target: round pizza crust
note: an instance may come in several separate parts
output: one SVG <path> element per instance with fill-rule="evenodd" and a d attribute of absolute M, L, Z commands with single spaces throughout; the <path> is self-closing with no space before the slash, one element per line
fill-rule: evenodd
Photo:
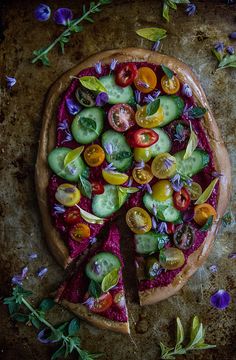
<path fill-rule="evenodd" d="M 183 286 L 191 275 L 201 266 L 208 256 L 223 215 L 227 206 L 230 197 L 231 187 L 231 168 L 228 154 L 224 144 L 203 90 L 197 78 L 188 66 L 176 58 L 148 50 L 136 48 L 120 49 L 110 50 L 98 53 L 90 57 L 61 76 L 52 86 L 49 92 L 46 100 L 39 146 L 35 172 L 36 189 L 45 233 L 47 242 L 53 255 L 59 263 L 65 268 L 71 263 L 72 259 L 64 242 L 60 235 L 52 224 L 48 205 L 47 192 L 47 188 L 51 173 L 47 161 L 47 157 L 50 151 L 55 147 L 56 127 L 56 113 L 60 98 L 71 83 L 71 76 L 76 75 L 82 70 L 89 67 L 93 67 L 96 62 L 100 61 L 104 64 L 110 64 L 112 59 L 115 58 L 120 62 L 145 61 L 156 64 L 164 64 L 177 74 L 181 82 L 189 84 L 193 91 L 193 95 L 199 104 L 208 110 L 204 116 L 202 123 L 212 150 L 216 170 L 222 174 L 219 181 L 219 188 L 217 206 L 217 218 L 204 241 L 202 245 L 194 253 L 189 256 L 188 261 L 186 265 L 170 285 L 164 287 L 151 289 L 139 293 L 141 305 L 145 305 L 152 304 L 165 299 L 174 294 Z"/>

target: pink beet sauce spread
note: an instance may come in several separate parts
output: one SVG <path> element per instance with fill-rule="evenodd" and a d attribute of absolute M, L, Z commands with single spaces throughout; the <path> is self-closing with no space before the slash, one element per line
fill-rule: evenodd
<path fill-rule="evenodd" d="M 54 175 L 50 179 L 48 187 L 49 202 L 52 218 L 55 226 L 61 234 L 67 245 L 69 250 L 70 255 L 73 259 L 83 252 L 89 245 L 91 239 L 86 239 L 79 243 L 71 239 L 68 232 L 68 228 L 63 219 L 63 215 L 54 211 L 55 199 L 55 193 L 58 186 L 65 181 Z M 75 141 L 66 141 L 66 131 L 58 129 L 62 123 L 66 123 L 69 130 L 74 116 L 69 114 L 66 104 L 66 99 L 75 99 L 75 92 L 79 83 L 79 79 L 74 79 L 69 87 L 63 96 L 59 106 L 57 116 L 57 139 L 56 146 L 65 146 L 73 149 L 80 145 Z M 208 166 L 198 174 L 193 177 L 193 181 L 197 181 L 202 186 L 203 190 L 207 187 L 213 178 L 211 174 L 215 171 L 212 152 L 207 138 L 199 119 L 191 120 L 193 130 L 198 135 L 198 147 L 204 150 L 209 154 L 210 160 Z M 83 302 L 85 293 L 88 286 L 88 281 L 83 271 L 83 263 L 77 273 L 68 281 L 63 293 L 63 297 L 72 302 Z M 164 271 L 156 278 L 152 280 L 141 280 L 139 283 L 139 290 L 143 290 L 156 287 L 161 287 L 166 286 L 172 282 L 176 275 L 180 272 L 182 268 L 170 271 Z M 196 230 L 194 243 L 192 247 L 184 252 L 186 263 L 188 256 L 200 247 L 208 233 L 199 231 L 195 223 L 191 220 L 190 224 Z M 188 137 L 181 143 L 173 139 L 173 131 L 176 120 L 164 127 L 172 140 L 172 147 L 170 153 L 173 154 L 186 148 L 188 141 Z M 126 312 L 122 309 L 117 313 L 117 305 L 114 312 L 113 306 L 102 315 L 111 319 L 121 321 L 126 321 L 127 317 Z M 131 195 L 125 207 L 142 206 L 142 197 L 144 192 L 140 191 Z M 80 77 L 87 75 L 99 77 L 109 74 L 110 71 L 109 66 L 103 66 L 101 76 L 97 75 L 94 68 L 89 68 L 82 71 L 76 76 Z M 143 62 L 136 63 L 138 68 L 141 66 L 147 66 L 151 68 L 156 72 L 158 81 L 157 88 L 161 90 L 160 79 L 163 74 L 160 66 Z M 90 180 L 98 180 L 104 183 L 101 173 L 101 169 L 107 164 L 101 166 L 96 168 L 90 168 Z M 91 200 L 82 196 L 79 206 L 85 210 L 91 212 Z M 207 202 L 215 208 L 217 202 L 218 186 L 216 186 L 211 196 Z M 91 237 L 97 236 L 104 225 L 94 225 L 90 224 L 91 233 Z M 103 245 L 105 247 L 120 242 L 117 239 L 118 235 L 112 237 L 110 232 L 110 235 Z M 194 99 L 185 97 L 181 93 L 181 89 L 176 95 L 180 95 L 188 106 L 194 105 Z M 114 292 L 123 287 L 120 281 Z M 145 94 L 141 94 L 141 105 L 145 104 L 143 101 Z M 117 254 L 120 258 L 120 253 L 119 248 Z M 107 111 L 107 105 L 103 108 Z M 106 131 L 107 125 L 104 126 Z"/>

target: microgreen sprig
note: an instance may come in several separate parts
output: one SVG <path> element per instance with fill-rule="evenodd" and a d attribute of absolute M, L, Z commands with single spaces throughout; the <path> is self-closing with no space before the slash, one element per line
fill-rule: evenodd
<path fill-rule="evenodd" d="M 180 4 L 188 4 L 191 2 L 188 0 L 163 0 L 162 16 L 169 22 L 170 19 L 169 12 L 170 9 L 177 10 L 177 5 Z"/>
<path fill-rule="evenodd" d="M 31 324 L 38 329 L 43 325 L 46 327 L 38 333 L 38 339 L 44 343 L 52 343 L 56 342 L 61 344 L 51 357 L 51 360 L 54 360 L 60 358 L 67 358 L 69 354 L 74 353 L 78 354 L 78 359 L 87 360 L 93 360 L 102 355 L 100 354 L 92 354 L 87 351 L 82 349 L 80 345 L 80 338 L 78 337 L 78 333 L 80 326 L 79 320 L 75 318 L 68 322 L 59 325 L 52 325 L 46 318 L 46 312 L 52 308 L 55 304 L 52 299 L 44 299 L 39 305 L 36 310 L 27 299 L 27 298 L 32 295 L 32 292 L 24 289 L 20 286 L 13 287 L 12 296 L 5 298 L 4 302 L 8 307 L 11 317 L 15 320 L 27 324 Z M 24 308 L 24 312 L 18 312 L 23 306 Z"/>
<path fill-rule="evenodd" d="M 192 324 L 190 335 L 190 339 L 189 343 L 185 346 L 183 346 L 183 342 L 185 338 L 184 331 L 182 324 L 179 318 L 176 319 L 177 325 L 176 343 L 175 347 L 170 348 L 165 345 L 160 341 L 161 355 L 161 359 L 170 360 L 175 359 L 175 356 L 185 354 L 189 351 L 196 350 L 200 350 L 213 348 L 217 347 L 215 345 L 205 344 L 205 330 L 202 323 L 200 323 L 199 319 L 196 315 L 193 319 Z"/>
<path fill-rule="evenodd" d="M 48 53 L 58 44 L 60 45 L 62 53 L 64 54 L 64 48 L 65 44 L 69 42 L 69 38 L 73 33 L 77 33 L 82 31 L 83 29 L 80 23 L 85 20 L 91 23 L 95 22 L 91 17 L 91 15 L 101 11 L 101 6 L 108 4 L 112 1 L 110 0 L 99 0 L 97 3 L 91 2 L 89 7 L 86 11 L 86 7 L 87 6 L 83 5 L 83 12 L 81 17 L 67 22 L 67 29 L 64 31 L 49 45 L 40 49 L 33 51 L 33 53 L 35 56 L 31 61 L 33 64 L 39 61 L 41 61 L 44 65 L 49 66 L 50 64 L 48 57 Z"/>

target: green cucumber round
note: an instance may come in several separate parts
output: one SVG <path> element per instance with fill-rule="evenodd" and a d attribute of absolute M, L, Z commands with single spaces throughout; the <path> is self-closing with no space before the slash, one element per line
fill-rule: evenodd
<path fill-rule="evenodd" d="M 83 110 L 77 115 L 75 117 L 72 123 L 71 127 L 71 131 L 74 138 L 79 144 L 90 144 L 99 137 L 103 129 L 104 121 L 104 112 L 101 108 L 95 107 L 90 107 L 92 108 L 87 108 Z"/>
<path fill-rule="evenodd" d="M 135 242 L 136 252 L 139 254 L 149 254 L 154 253 L 163 248 L 165 244 L 169 241 L 169 237 L 165 234 L 157 233 L 153 231 L 150 231 L 144 234 L 135 234 Z"/>
<path fill-rule="evenodd" d="M 182 114 L 184 107 L 184 103 L 183 99 L 178 96 L 174 95 L 165 95 L 159 97 L 160 101 L 160 106 L 163 107 L 164 113 L 164 117 L 163 122 L 159 125 L 162 127 L 166 125 L 172 121 L 176 119 Z"/>
<path fill-rule="evenodd" d="M 105 218 L 111 215 L 117 211 L 124 203 L 127 199 L 128 195 L 124 196 L 121 203 L 119 201 L 118 191 L 118 187 L 114 185 L 106 185 L 104 186 L 104 190 L 103 194 L 95 195 L 92 202 L 92 208 L 93 214 L 100 217 Z"/>
<path fill-rule="evenodd" d="M 168 222 L 179 222 L 181 219 L 181 212 L 177 210 L 174 206 L 172 197 L 164 201 L 158 201 L 153 198 L 149 193 L 145 193 L 143 200 L 144 205 L 147 209 L 149 212 L 153 213 L 153 206 L 155 206 L 157 210 L 157 213 L 156 217 L 160 220 Z"/>
<path fill-rule="evenodd" d="M 207 166 L 209 162 L 209 154 L 203 150 L 199 149 L 196 149 L 189 158 L 185 160 L 183 159 L 185 152 L 185 150 L 179 152 L 173 155 L 176 159 L 177 171 L 186 176 L 191 177 L 199 172 Z"/>
<path fill-rule="evenodd" d="M 64 179 L 68 181 L 75 182 L 77 182 L 79 177 L 82 173 L 85 170 L 86 166 L 82 158 L 80 157 L 77 158 L 67 166 L 65 168 L 64 164 L 64 160 L 66 156 L 71 150 L 72 149 L 64 147 L 60 147 L 52 150 L 48 156 L 48 163 L 51 169 L 55 174 Z"/>
<path fill-rule="evenodd" d="M 108 252 L 101 252 L 92 257 L 86 266 L 85 271 L 87 276 L 92 280 L 93 280 L 98 283 L 101 283 L 104 277 L 113 270 L 122 268 L 121 267 L 121 263 L 118 257 Z"/>
<path fill-rule="evenodd" d="M 131 86 L 121 87 L 117 85 L 115 81 L 115 77 L 113 75 L 110 75 L 99 78 L 99 80 L 104 86 L 106 88 L 109 99 L 108 102 L 110 104 L 117 104 L 119 103 L 134 104 L 134 95 L 133 90 Z"/>
<path fill-rule="evenodd" d="M 155 144 L 150 147 L 152 156 L 153 157 L 161 153 L 169 152 L 172 146 L 171 140 L 170 139 L 168 135 L 163 129 L 158 128 L 154 128 L 151 130 L 153 130 L 159 135 L 159 139 L 158 140 Z"/>

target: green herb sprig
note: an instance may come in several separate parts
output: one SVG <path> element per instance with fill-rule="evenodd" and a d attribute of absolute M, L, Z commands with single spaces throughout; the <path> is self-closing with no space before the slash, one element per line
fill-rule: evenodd
<path fill-rule="evenodd" d="M 231 67 L 232 68 L 236 68 L 236 55 L 234 54 L 231 55 L 226 53 L 227 52 L 219 51 L 215 51 L 217 50 L 213 48 L 212 50 L 212 54 L 215 56 L 218 61 L 218 64 L 217 69 L 223 69 Z"/>
<path fill-rule="evenodd" d="M 53 360 L 60 358 L 67 358 L 69 354 L 74 353 L 78 354 L 78 359 L 87 360 L 93 360 L 101 356 L 101 354 L 92 354 L 81 348 L 80 339 L 78 336 L 78 332 L 80 328 L 79 320 L 75 318 L 68 322 L 58 325 L 52 325 L 46 318 L 46 312 L 52 308 L 55 304 L 52 299 L 45 299 L 39 304 L 38 308 L 34 308 L 27 298 L 32 295 L 32 292 L 24 289 L 20 286 L 13 287 L 12 296 L 5 298 L 4 302 L 8 307 L 11 317 L 16 321 L 24 323 L 28 325 L 31 324 L 38 329 L 43 325 L 45 326 L 47 331 L 43 332 L 48 334 L 44 342 L 56 342 L 60 345 L 50 358 Z M 21 309 L 24 312 L 20 312 Z"/>
<path fill-rule="evenodd" d="M 179 318 L 176 319 L 177 325 L 176 343 L 175 347 L 170 348 L 165 345 L 160 341 L 161 355 L 161 359 L 170 360 L 175 359 L 175 356 L 185 354 L 189 351 L 197 350 L 201 350 L 215 348 L 216 345 L 205 344 L 205 330 L 202 323 L 200 323 L 199 319 L 196 315 L 193 319 L 190 334 L 190 339 L 189 343 L 185 346 L 183 346 L 183 342 L 185 338 L 184 331 L 182 324 Z"/>
<path fill-rule="evenodd" d="M 59 43 L 62 53 L 64 54 L 64 48 L 65 44 L 69 42 L 70 36 L 74 33 L 83 32 L 83 27 L 79 24 L 84 20 L 92 23 L 95 21 L 90 16 L 101 11 L 101 6 L 111 3 L 111 0 L 100 0 L 96 3 L 91 1 L 88 10 L 84 4 L 82 10 L 82 15 L 80 18 L 69 21 L 66 30 L 61 33 L 52 43 L 47 46 L 37 50 L 33 51 L 33 53 L 35 56 L 31 61 L 33 64 L 39 61 L 41 61 L 43 65 L 49 66 L 50 64 L 48 57 L 48 53 Z"/>
<path fill-rule="evenodd" d="M 169 22 L 170 18 L 169 14 L 169 10 L 172 9 L 176 11 L 177 9 L 177 4 L 188 4 L 191 2 L 188 0 L 163 0 L 162 16 Z"/>

